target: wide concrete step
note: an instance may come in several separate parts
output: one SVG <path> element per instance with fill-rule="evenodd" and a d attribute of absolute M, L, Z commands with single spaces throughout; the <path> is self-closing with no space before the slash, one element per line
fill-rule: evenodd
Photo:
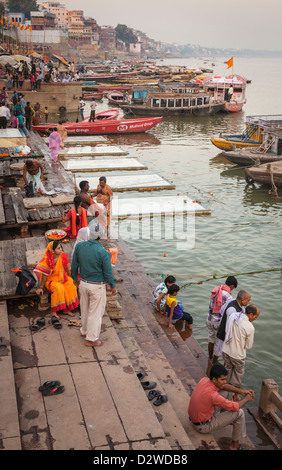
<path fill-rule="evenodd" d="M 164 355 L 165 359 L 175 373 L 177 379 L 186 392 L 186 407 L 177 408 L 177 400 L 173 400 L 173 406 L 196 449 L 226 449 L 231 439 L 232 431 L 232 425 L 221 431 L 217 431 L 212 435 L 205 435 L 195 432 L 188 419 L 187 409 L 190 397 L 198 381 L 203 377 L 208 375 L 211 364 L 204 351 L 193 336 L 186 337 L 184 342 L 181 334 L 176 330 L 168 328 L 166 318 L 155 312 L 152 302 L 152 293 L 156 286 L 151 277 L 147 275 L 143 267 L 125 243 L 120 239 L 116 242 L 119 252 L 118 261 L 116 265 L 116 275 L 122 282 L 118 285 L 119 301 L 122 306 L 124 316 L 127 322 L 127 330 L 133 331 L 141 350 L 143 345 L 143 352 L 149 351 L 150 360 L 152 356 L 151 338 L 148 340 L 148 331 L 144 334 L 144 323 L 156 342 L 155 347 Z M 242 444 L 254 450 L 254 446 L 247 435 Z M 163 382 L 169 383 L 168 376 Z M 174 396 L 171 392 L 171 401 Z M 145 339 L 141 337 L 145 334 Z"/>
<path fill-rule="evenodd" d="M 62 450 L 73 449 L 77 450 L 104 449 L 120 450 L 159 449 L 170 450 L 171 446 L 146 394 L 142 387 L 109 318 L 106 314 L 103 319 L 103 329 L 101 337 L 104 341 L 104 346 L 95 349 L 84 346 L 84 339 L 76 326 L 69 327 L 69 317 L 62 318 L 63 329 L 57 330 L 48 322 L 50 315 L 46 315 L 46 325 L 37 332 L 31 332 L 30 327 L 33 320 L 42 315 L 36 310 L 24 309 L 20 315 L 18 311 L 9 314 L 14 373 L 19 409 L 11 404 L 14 414 L 18 414 L 21 433 L 22 449 Z M 63 394 L 44 397 L 38 390 L 39 385 L 49 380 L 59 380 L 65 388 Z"/>
<path fill-rule="evenodd" d="M 122 307 L 123 319 L 113 322 L 129 358 L 136 368 L 140 367 L 147 371 L 148 369 L 155 374 L 156 379 L 162 387 L 193 445 L 197 449 L 217 449 L 218 445 L 212 435 L 201 435 L 195 431 L 188 418 L 188 408 L 190 396 L 196 385 L 197 381 L 205 375 L 192 352 L 176 330 L 172 330 L 162 325 L 162 321 L 168 322 L 165 317 L 155 314 L 151 304 L 152 290 L 146 283 L 143 277 L 143 268 L 134 258 L 127 248 L 123 249 L 118 241 L 119 255 L 115 270 L 116 276 L 121 281 L 117 285 L 119 302 Z"/>
<path fill-rule="evenodd" d="M 18 416 L 17 402 L 13 366 L 11 346 L 9 327 L 6 301 L 0 301 L 0 329 L 1 333 L 0 344 L 0 374 L 1 378 L 0 383 L 0 394 L 1 398 L 0 415 L 0 449 L 17 450 L 21 450 L 20 428 Z"/>

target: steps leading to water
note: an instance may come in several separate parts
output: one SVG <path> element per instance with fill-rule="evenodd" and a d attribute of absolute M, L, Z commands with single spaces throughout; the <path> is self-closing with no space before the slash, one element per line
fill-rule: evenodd
<path fill-rule="evenodd" d="M 37 332 L 30 331 L 30 325 L 44 313 L 28 305 L 27 299 L 21 299 L 21 310 L 14 304 L 7 310 L 6 301 L 0 302 L 2 341 L 10 347 L 1 349 L 0 371 L 5 380 L 1 381 L 0 389 L 2 400 L 5 406 L 0 409 L 1 448 L 11 450 L 66 450 L 70 449 L 81 450 L 200 450 L 220 448 L 216 436 L 198 434 L 189 421 L 187 411 L 190 396 L 198 380 L 206 374 L 207 358 L 193 336 L 184 341 L 176 330 L 167 329 L 165 318 L 155 313 L 151 303 L 154 283 L 123 241 L 119 240 L 116 244 L 119 250 L 118 259 L 115 271 L 119 303 L 122 309 L 122 318 L 115 320 L 104 314 L 101 338 L 104 342 L 103 346 L 95 349 L 85 347 L 78 326 L 69 327 L 69 317 L 62 316 L 63 329 L 57 331 L 48 321 L 50 314 L 45 315 L 46 325 Z M 147 398 L 148 392 L 144 390 L 137 376 L 140 371 L 147 373 L 143 381 L 157 382 L 155 388 L 168 397 L 168 402 L 157 407 Z M 46 380 L 60 380 L 65 387 L 64 393 L 50 397 L 43 397 L 37 388 Z"/>

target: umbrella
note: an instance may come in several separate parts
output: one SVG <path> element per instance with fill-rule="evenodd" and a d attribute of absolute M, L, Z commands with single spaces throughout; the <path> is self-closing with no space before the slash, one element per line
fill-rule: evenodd
<path fill-rule="evenodd" d="M 42 59 L 42 56 L 36 52 L 35 51 L 31 51 L 30 53 L 29 51 L 29 55 L 33 57 Z"/>
<path fill-rule="evenodd" d="M 67 62 L 66 61 L 63 57 L 56 55 L 53 54 L 52 57 L 53 57 L 58 60 L 60 61 L 58 62 L 63 62 L 61 63 L 67 66 L 69 66 L 69 63 Z"/>
<path fill-rule="evenodd" d="M 12 67 L 17 65 L 17 60 L 11 56 L 7 55 L 4 55 L 0 56 L 0 67 L 4 67 L 7 65 L 13 66 Z"/>
<path fill-rule="evenodd" d="M 19 61 L 23 60 L 28 63 L 30 62 L 30 58 L 22 55 L 14 55 L 10 57 L 14 58 L 17 62 L 21 62 Z"/>

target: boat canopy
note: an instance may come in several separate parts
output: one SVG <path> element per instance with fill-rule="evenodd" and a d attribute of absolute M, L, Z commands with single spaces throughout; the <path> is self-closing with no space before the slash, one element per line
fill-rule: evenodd
<path fill-rule="evenodd" d="M 223 76 L 217 75 L 212 75 L 214 76 L 206 77 L 204 80 L 204 85 L 208 85 L 208 86 L 212 85 L 223 86 L 229 85 L 236 86 L 242 86 L 246 85 L 246 82 L 244 78 L 238 75 Z"/>

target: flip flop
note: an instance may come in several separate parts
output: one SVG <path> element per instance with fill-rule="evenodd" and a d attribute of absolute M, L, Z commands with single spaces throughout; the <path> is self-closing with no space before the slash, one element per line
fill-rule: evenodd
<path fill-rule="evenodd" d="M 151 401 L 162 392 L 158 391 L 160 390 L 153 390 L 149 391 L 149 392 L 147 396 L 149 400 L 150 401 Z"/>
<path fill-rule="evenodd" d="M 137 376 L 139 380 L 142 380 L 146 375 L 147 374 L 143 371 L 141 371 L 137 373 Z"/>
<path fill-rule="evenodd" d="M 45 320 L 42 316 L 42 318 L 38 319 L 35 324 L 34 324 L 30 327 L 32 331 L 37 331 L 44 326 L 45 326 Z"/>
<path fill-rule="evenodd" d="M 60 382 L 55 380 L 56 381 L 47 381 L 37 389 L 40 391 L 43 391 L 47 389 L 48 391 L 48 389 L 52 389 L 56 387 L 60 386 Z"/>
<path fill-rule="evenodd" d="M 144 390 L 149 390 L 155 388 L 157 384 L 155 382 L 151 382 L 147 381 L 145 382 L 141 382 L 141 384 Z"/>
<path fill-rule="evenodd" d="M 53 388 L 48 389 L 50 388 L 45 389 L 41 392 L 43 396 L 57 395 L 58 394 L 62 393 L 64 390 L 64 386 L 59 386 L 52 389 Z"/>
<path fill-rule="evenodd" d="M 163 402 L 164 403 L 168 401 L 168 397 L 165 395 L 158 395 L 157 399 L 152 403 L 156 406 L 160 406 Z"/>
<path fill-rule="evenodd" d="M 54 328 L 58 329 L 62 328 L 62 324 L 60 322 L 57 317 L 53 316 L 52 316 L 51 320 L 49 321 L 52 325 L 53 323 Z"/>

